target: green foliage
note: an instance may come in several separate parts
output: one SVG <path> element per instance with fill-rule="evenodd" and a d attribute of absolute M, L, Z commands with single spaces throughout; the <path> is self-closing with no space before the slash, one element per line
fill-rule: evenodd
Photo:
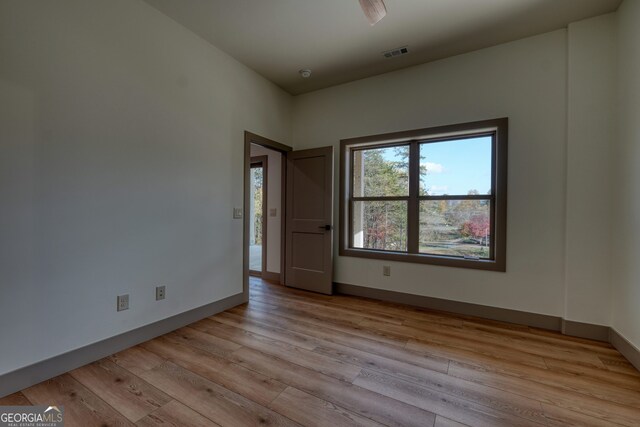
<path fill-rule="evenodd" d="M 382 149 L 364 151 L 362 155 L 364 166 L 364 195 L 368 197 L 393 196 L 407 196 L 409 185 L 408 164 L 409 150 L 406 146 L 393 148 L 397 157 L 401 157 L 399 161 L 390 161 L 383 158 Z"/>
<path fill-rule="evenodd" d="M 374 249 L 397 251 L 407 251 L 407 203 L 403 201 L 375 201 L 375 202 L 362 202 L 362 216 L 364 236 L 364 247 Z M 368 150 L 362 153 L 362 158 L 364 169 L 363 185 L 365 195 L 369 197 L 378 196 L 407 196 L 409 183 L 408 166 L 409 151 L 408 147 L 395 147 L 394 149 L 398 161 L 391 161 L 383 159 L 383 150 Z"/>

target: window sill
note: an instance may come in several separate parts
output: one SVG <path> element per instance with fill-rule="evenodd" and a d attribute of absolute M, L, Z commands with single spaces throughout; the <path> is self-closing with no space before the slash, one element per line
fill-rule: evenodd
<path fill-rule="evenodd" d="M 506 268 L 505 262 L 499 262 L 495 260 L 475 260 L 452 257 L 405 253 L 376 250 L 372 250 L 349 248 L 340 248 L 339 252 L 339 256 L 355 257 L 402 262 L 426 264 L 473 269 L 492 271 L 505 272 Z"/>

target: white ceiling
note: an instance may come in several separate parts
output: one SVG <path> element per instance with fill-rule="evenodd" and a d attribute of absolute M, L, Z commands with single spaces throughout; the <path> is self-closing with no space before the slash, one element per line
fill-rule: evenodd
<path fill-rule="evenodd" d="M 145 0 L 145 1 L 292 94 L 298 94 L 450 56 L 565 27 L 568 23 L 616 10 L 622 0 L 386 0 L 388 15 L 373 27 L 368 24 L 356 0 Z M 409 45 L 410 54 L 390 59 L 383 58 L 382 51 Z M 313 69 L 311 78 L 302 80 L 297 71 L 303 68 Z"/>

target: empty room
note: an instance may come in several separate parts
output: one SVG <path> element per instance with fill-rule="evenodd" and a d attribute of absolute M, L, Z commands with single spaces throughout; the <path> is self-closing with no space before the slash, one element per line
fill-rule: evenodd
<path fill-rule="evenodd" d="M 640 426 L 640 0 L 0 0 L 0 427 L 121 426 L 577 426 Z"/>

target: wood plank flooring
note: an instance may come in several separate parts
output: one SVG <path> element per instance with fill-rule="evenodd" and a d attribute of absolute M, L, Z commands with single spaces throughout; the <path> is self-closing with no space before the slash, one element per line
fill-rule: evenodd
<path fill-rule="evenodd" d="M 352 297 L 319 295 L 293 290 L 252 278 L 250 302 L 1 399 L 0 405 L 65 405 L 66 426 L 268 426 L 340 426 L 351 425 L 374 426 L 640 426 L 640 373 L 610 345 L 521 326 Z"/>

